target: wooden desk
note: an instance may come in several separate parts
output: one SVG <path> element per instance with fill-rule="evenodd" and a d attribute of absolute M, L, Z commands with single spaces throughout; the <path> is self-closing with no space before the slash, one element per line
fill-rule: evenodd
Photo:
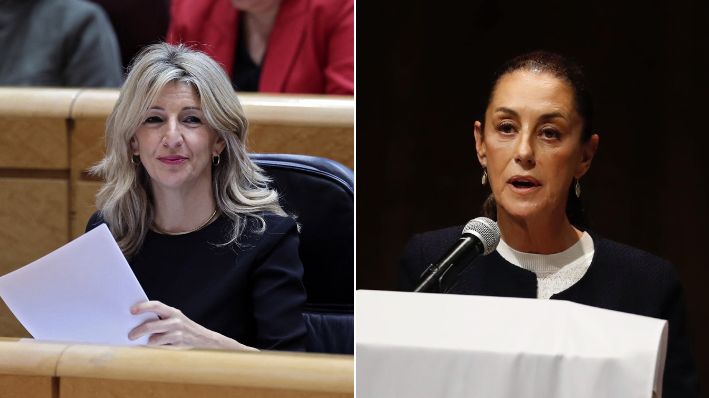
<path fill-rule="evenodd" d="M 14 339 L 0 339 L 0 389 L 4 396 L 65 398 L 104 397 L 153 397 L 157 398 L 228 397 L 342 398 L 354 396 L 354 365 L 352 356 L 271 352 L 247 353 L 221 351 L 134 347 L 121 347 L 18 341 Z"/>

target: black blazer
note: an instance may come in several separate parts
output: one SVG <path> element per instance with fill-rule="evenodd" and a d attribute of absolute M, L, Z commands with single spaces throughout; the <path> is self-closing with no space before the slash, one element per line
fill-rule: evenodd
<path fill-rule="evenodd" d="M 137 278 L 150 300 L 158 300 L 181 311 L 192 320 L 203 326 L 247 345 L 263 349 L 304 351 L 306 331 L 302 315 L 306 294 L 302 283 L 303 267 L 298 254 L 299 239 L 296 224 L 292 218 L 265 214 L 266 230 L 262 233 L 256 232 L 257 224 L 251 217 L 237 244 L 219 245 L 227 242 L 232 221 L 222 215 L 211 224 L 197 231 L 182 235 L 165 235 L 150 231 L 138 253 L 128 261 Z M 87 231 L 104 222 L 99 214 L 95 213 L 88 222 Z"/>
<path fill-rule="evenodd" d="M 594 243 L 594 257 L 586 274 L 575 284 L 566 290 L 552 296 L 551 299 L 567 300 L 596 307 L 669 320 L 668 348 L 663 385 L 663 398 L 685 398 L 698 396 L 698 378 L 691 352 L 686 323 L 686 312 L 682 289 L 674 267 L 667 261 L 641 250 L 592 235 Z M 450 283 L 447 293 L 493 296 L 531 298 L 537 298 L 537 280 L 535 274 L 507 262 L 495 251 L 489 255 L 478 257 Z M 416 235 L 409 241 L 402 256 L 399 281 L 402 290 L 413 290 L 421 273 L 432 263 L 436 261 L 460 238 L 463 228 L 459 226 Z"/>

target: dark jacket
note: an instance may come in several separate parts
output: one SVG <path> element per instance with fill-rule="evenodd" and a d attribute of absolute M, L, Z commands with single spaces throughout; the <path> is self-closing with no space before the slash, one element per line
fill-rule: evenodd
<path fill-rule="evenodd" d="M 669 320 L 668 348 L 663 385 L 663 398 L 698 397 L 698 378 L 691 352 L 686 323 L 686 312 L 682 289 L 677 274 L 670 263 L 649 253 L 599 237 L 592 233 L 595 251 L 592 262 L 585 275 L 573 286 L 551 297 L 551 299 L 565 300 L 601 308 Z M 537 280 L 535 274 L 506 261 L 495 251 L 489 255 L 478 257 L 453 280 L 449 282 L 448 293 L 507 297 L 537 298 Z M 416 235 L 407 244 L 401 260 L 400 285 L 403 290 L 413 290 L 420 275 L 428 265 L 436 261 L 461 235 L 463 227 L 459 226 Z"/>

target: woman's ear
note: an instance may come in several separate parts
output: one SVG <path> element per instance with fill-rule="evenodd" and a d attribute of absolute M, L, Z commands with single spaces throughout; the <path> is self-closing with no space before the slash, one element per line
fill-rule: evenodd
<path fill-rule="evenodd" d="M 225 140 L 221 137 L 218 137 L 214 144 L 213 153 L 215 155 L 220 155 L 225 148 L 226 144 Z"/>
<path fill-rule="evenodd" d="M 138 155 L 139 153 L 139 147 L 138 142 L 135 136 L 133 136 L 130 140 L 130 146 L 132 151 L 134 155 Z"/>
<path fill-rule="evenodd" d="M 474 126 L 474 135 L 477 155 L 479 162 L 483 168 L 487 167 L 486 152 L 486 148 L 482 128 L 480 121 L 475 121 Z"/>
<path fill-rule="evenodd" d="M 599 142 L 599 138 L 598 134 L 593 134 L 586 142 L 582 144 L 582 156 L 581 161 L 578 166 L 575 175 L 577 179 L 581 178 L 590 168 L 593 159 L 595 155 L 598 148 Z"/>

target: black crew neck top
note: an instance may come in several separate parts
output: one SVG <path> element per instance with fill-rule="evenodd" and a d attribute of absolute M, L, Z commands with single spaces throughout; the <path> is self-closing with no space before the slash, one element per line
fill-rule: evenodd
<path fill-rule="evenodd" d="M 188 318 L 209 329 L 256 348 L 301 351 L 305 349 L 306 330 L 302 316 L 302 309 L 306 296 L 302 281 L 303 267 L 298 254 L 299 239 L 295 222 L 292 218 L 265 214 L 266 230 L 262 233 L 255 232 L 259 224 L 250 216 L 238 244 L 220 245 L 228 241 L 233 222 L 223 215 L 200 230 L 181 235 L 170 235 L 149 231 L 141 248 L 128 262 L 149 299 L 157 300 L 182 311 Z M 98 214 L 93 215 L 86 230 L 94 228 L 103 222 Z"/>

